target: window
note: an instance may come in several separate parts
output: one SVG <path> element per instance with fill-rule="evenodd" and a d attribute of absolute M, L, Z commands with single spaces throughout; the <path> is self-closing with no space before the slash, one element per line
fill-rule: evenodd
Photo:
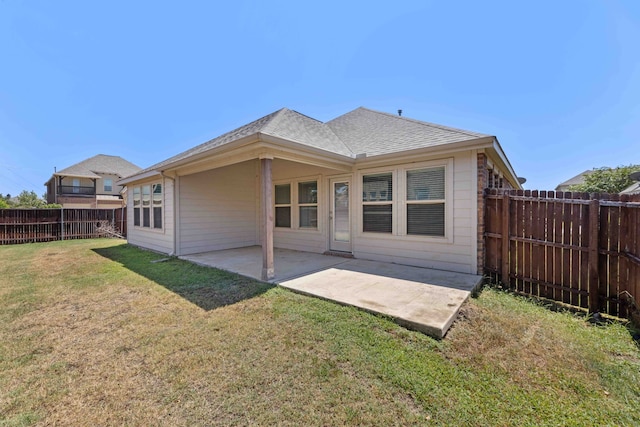
<path fill-rule="evenodd" d="M 104 185 L 104 191 L 107 192 L 112 192 L 112 179 L 104 179 L 103 183 Z"/>
<path fill-rule="evenodd" d="M 406 218 L 407 234 L 412 235 L 445 236 L 445 167 L 434 167 L 415 170 L 410 170 L 406 172 Z"/>
<path fill-rule="evenodd" d="M 73 187 L 72 191 L 74 192 L 72 193 L 79 193 L 80 191 L 80 180 L 78 179 L 73 179 L 72 183 Z"/>
<path fill-rule="evenodd" d="M 275 185 L 275 226 L 289 228 L 291 227 L 291 184 Z"/>
<path fill-rule="evenodd" d="M 371 235 L 378 234 L 379 238 L 399 238 L 412 239 L 437 238 L 439 244 L 443 238 L 449 243 L 453 243 L 453 211 L 449 204 L 453 198 L 453 172 L 454 158 L 449 158 L 402 165 L 387 169 L 382 168 L 369 170 L 360 175 L 361 215 L 362 225 L 359 232 Z"/>
<path fill-rule="evenodd" d="M 157 183 L 141 186 L 133 187 L 133 204 L 134 226 L 140 226 L 148 228 L 162 229 L 162 209 L 163 205 L 162 188 L 162 184 Z"/>
<path fill-rule="evenodd" d="M 142 188 L 142 227 L 150 227 L 150 213 L 151 191 L 151 185 L 143 185 Z"/>
<path fill-rule="evenodd" d="M 318 209 L 317 200 L 317 181 L 312 181 L 308 182 L 302 182 L 298 183 L 298 193 L 299 215 L 299 228 L 317 228 L 317 213 Z"/>
<path fill-rule="evenodd" d="M 393 185 L 392 172 L 363 176 L 363 232 L 392 233 Z"/>
<path fill-rule="evenodd" d="M 275 184 L 275 227 L 297 229 L 318 229 L 318 182 L 315 180 L 301 180 L 287 183 Z"/>
<path fill-rule="evenodd" d="M 162 184 L 153 184 L 153 197 L 152 201 L 153 209 L 153 228 L 160 229 L 162 228 Z"/>
<path fill-rule="evenodd" d="M 140 187 L 134 187 L 133 190 L 134 222 L 134 226 L 140 226 L 140 214 L 141 198 Z"/>

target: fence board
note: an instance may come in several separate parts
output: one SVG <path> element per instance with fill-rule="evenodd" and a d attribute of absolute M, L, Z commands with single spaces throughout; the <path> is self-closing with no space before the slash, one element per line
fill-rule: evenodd
<path fill-rule="evenodd" d="M 120 209 L 0 209 L 0 245 L 53 241 L 58 240 L 101 237 L 105 236 L 104 231 L 99 229 L 106 224 L 110 226 L 121 235 L 126 235 L 126 210 Z"/>
<path fill-rule="evenodd" d="M 599 194 L 491 189 L 485 192 L 485 249 L 485 270 L 489 276 L 518 292 L 550 299 L 592 311 L 598 310 L 615 316 L 628 317 L 638 309 L 640 298 L 640 195 L 626 196 Z"/>

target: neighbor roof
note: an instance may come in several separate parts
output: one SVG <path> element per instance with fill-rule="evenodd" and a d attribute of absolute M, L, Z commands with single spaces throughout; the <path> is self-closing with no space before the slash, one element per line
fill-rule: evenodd
<path fill-rule="evenodd" d="M 100 178 L 100 174 L 109 174 L 116 175 L 120 178 L 135 174 L 141 170 L 141 168 L 119 156 L 115 156 L 99 154 L 54 173 L 55 176 L 69 176 L 91 178 Z"/>
<path fill-rule="evenodd" d="M 215 138 L 143 170 L 139 171 L 137 175 L 163 170 L 170 166 L 219 147 L 247 137 L 265 135 L 294 142 L 304 146 L 351 158 L 361 154 L 372 156 L 399 152 L 477 139 L 492 136 L 410 119 L 361 107 L 325 123 L 289 109 L 284 108 Z"/>
<path fill-rule="evenodd" d="M 628 187 L 621 191 L 620 194 L 640 194 L 640 181 L 639 181 L 632 184 Z"/>
<path fill-rule="evenodd" d="M 557 191 L 563 191 L 569 187 L 573 185 L 583 184 L 585 177 L 591 174 L 594 170 L 587 170 L 557 185 L 555 189 Z"/>

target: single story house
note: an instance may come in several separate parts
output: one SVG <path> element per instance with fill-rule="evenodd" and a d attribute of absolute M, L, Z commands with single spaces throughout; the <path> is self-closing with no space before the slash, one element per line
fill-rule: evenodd
<path fill-rule="evenodd" d="M 265 281 L 274 277 L 273 247 L 320 253 L 350 254 L 357 258 L 475 274 L 483 270 L 483 189 L 489 187 L 521 188 L 517 177 L 496 137 L 425 122 L 360 107 L 325 123 L 289 109 L 283 108 L 123 179 L 119 183 L 127 186 L 128 242 L 134 245 L 177 256 L 218 250 L 261 245 L 263 257 L 262 276 Z"/>

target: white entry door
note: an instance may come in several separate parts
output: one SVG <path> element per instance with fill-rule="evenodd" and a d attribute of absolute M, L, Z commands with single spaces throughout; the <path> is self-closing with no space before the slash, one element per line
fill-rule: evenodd
<path fill-rule="evenodd" d="M 350 203 L 350 179 L 333 179 L 330 181 L 331 193 L 330 218 L 330 249 L 337 251 L 351 252 L 351 226 Z"/>

